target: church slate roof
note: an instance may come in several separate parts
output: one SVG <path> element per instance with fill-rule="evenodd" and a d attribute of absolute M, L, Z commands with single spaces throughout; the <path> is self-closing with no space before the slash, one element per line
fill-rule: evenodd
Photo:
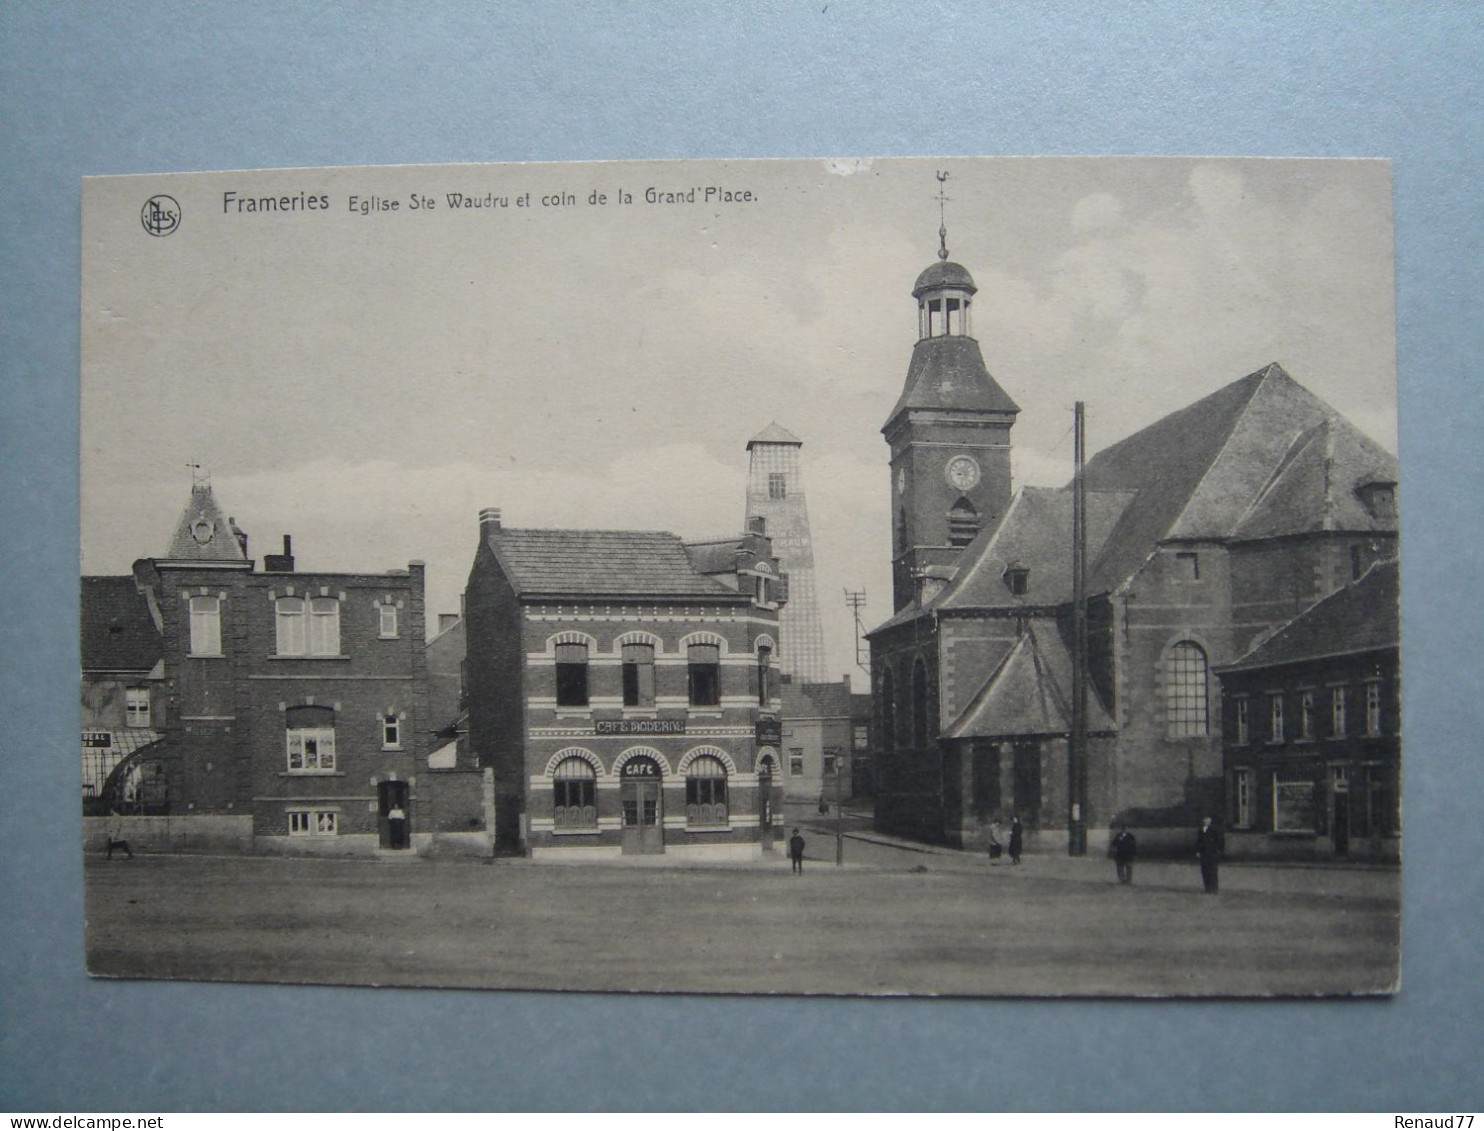
<path fill-rule="evenodd" d="M 191 498 L 185 508 L 177 525 L 166 557 L 171 560 L 214 561 L 245 561 L 246 557 L 234 534 L 231 520 L 223 514 L 214 497 L 210 485 L 197 483 L 192 486 Z M 207 535 L 204 539 L 197 537 L 198 533 Z"/>
<path fill-rule="evenodd" d="M 914 348 L 902 394 L 888 417 L 886 428 L 903 412 L 910 409 L 946 409 L 1017 415 L 1019 407 L 998 384 L 987 370 L 977 340 L 966 336 L 953 335 L 919 339 Z"/>
<path fill-rule="evenodd" d="M 1033 620 L 1003 655 L 987 681 L 956 720 L 941 733 L 944 739 L 1029 737 L 1070 733 L 1072 724 L 1071 695 L 1072 661 L 1053 622 Z M 1116 728 L 1093 688 L 1088 687 L 1088 733 L 1112 733 Z"/>
<path fill-rule="evenodd" d="M 1111 591 L 1132 576 L 1163 539 L 1231 539 L 1305 433 L 1326 423 L 1359 476 L 1364 468 L 1395 478 L 1396 461 L 1273 363 L 1162 419 L 1092 457 L 1084 468 L 1088 490 L 1134 490 L 1138 494 L 1102 549 L 1092 560 L 1088 592 Z M 1287 534 L 1302 532 L 1308 524 L 1289 513 Z M 1357 512 L 1348 507 L 1329 516 L 1359 521 Z M 1310 505 L 1323 505 L 1323 496 L 1309 496 Z M 1374 529 L 1369 519 L 1355 529 Z"/>
<path fill-rule="evenodd" d="M 1218 672 L 1244 671 L 1356 653 L 1397 647 L 1399 643 L 1399 568 L 1396 559 L 1376 563 L 1359 579 L 1320 600 L 1263 639 L 1257 646 L 1233 663 L 1216 668 Z"/>
<path fill-rule="evenodd" d="M 517 592 L 587 596 L 653 596 L 738 597 L 737 592 L 697 572 L 679 536 L 665 532 L 503 528 L 491 536 L 491 547 Z"/>
<path fill-rule="evenodd" d="M 148 672 L 162 657 L 162 639 L 150 614 L 146 598 L 139 590 L 132 576 L 86 576 L 81 579 L 80 623 L 81 633 L 81 667 L 84 672 Z"/>
<path fill-rule="evenodd" d="M 1299 436 L 1234 532 L 1240 540 L 1333 530 L 1358 531 L 1396 531 L 1395 515 L 1376 515 L 1368 511 L 1355 488 L 1368 481 L 1396 482 L 1396 461 L 1341 419 L 1327 420 Z"/>
<path fill-rule="evenodd" d="M 746 449 L 750 451 L 754 445 L 766 443 L 802 446 L 803 441 L 774 421 L 750 439 L 746 445 Z"/>

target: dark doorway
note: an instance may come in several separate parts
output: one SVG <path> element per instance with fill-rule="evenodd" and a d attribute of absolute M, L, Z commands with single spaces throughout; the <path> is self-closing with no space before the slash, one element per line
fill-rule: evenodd
<path fill-rule="evenodd" d="M 1020 742 L 1015 744 L 1013 751 L 1013 807 L 1027 827 L 1039 827 L 1040 820 L 1042 783 L 1041 778 L 1041 752 L 1039 742 Z"/>
<path fill-rule="evenodd" d="M 623 854 L 655 854 L 664 852 L 661 803 L 661 774 L 657 763 L 648 757 L 636 757 L 625 763 L 621 772 L 621 793 L 622 825 L 621 850 Z"/>
<path fill-rule="evenodd" d="M 1350 831 L 1350 796 L 1347 783 L 1341 782 L 1336 784 L 1333 794 L 1331 832 L 1334 852 L 1336 856 L 1347 856 L 1349 851 Z"/>
<path fill-rule="evenodd" d="M 383 781 L 378 784 L 379 846 L 385 849 L 404 849 L 410 846 L 409 784 L 402 781 Z"/>
<path fill-rule="evenodd" d="M 759 781 L 758 804 L 761 843 L 764 850 L 772 850 L 774 843 L 774 835 L 772 805 L 772 784 L 774 769 L 774 760 L 771 755 L 763 755 L 759 763 Z"/>
<path fill-rule="evenodd" d="M 975 742 L 972 755 L 972 806 L 974 818 L 985 824 L 997 818 L 1001 807 L 1000 761 L 999 743 L 995 742 Z"/>

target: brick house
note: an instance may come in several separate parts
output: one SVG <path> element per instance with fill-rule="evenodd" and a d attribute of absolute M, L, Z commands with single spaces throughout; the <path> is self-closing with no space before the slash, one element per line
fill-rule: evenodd
<path fill-rule="evenodd" d="M 1221 681 L 1225 772 L 1228 804 L 1227 850 L 1233 854 L 1268 857 L 1397 859 L 1399 841 L 1400 728 L 1398 564 L 1392 561 L 1375 564 L 1359 579 L 1320 600 L 1269 635 L 1243 657 L 1216 669 Z"/>
<path fill-rule="evenodd" d="M 769 840 L 779 701 L 776 661 L 780 585 L 778 562 L 759 524 L 738 538 L 688 546 L 673 534 L 655 532 L 510 529 L 493 509 L 481 512 L 479 544 L 464 594 L 470 743 L 481 765 L 493 769 L 497 847 L 539 858 L 577 859 L 651 853 L 712 859 L 756 856 Z"/>
<path fill-rule="evenodd" d="M 159 634 L 161 669 L 151 720 L 161 739 L 155 748 L 170 820 L 162 829 L 141 828 L 130 835 L 148 845 L 179 848 L 230 846 L 282 852 L 368 852 L 424 845 L 417 772 L 428 748 L 422 563 L 384 573 L 299 572 L 286 536 L 282 553 L 265 556 L 261 571 L 247 555 L 247 535 L 221 513 L 208 485 L 197 483 L 166 557 L 136 561 L 131 579 L 111 579 L 137 589 Z"/>

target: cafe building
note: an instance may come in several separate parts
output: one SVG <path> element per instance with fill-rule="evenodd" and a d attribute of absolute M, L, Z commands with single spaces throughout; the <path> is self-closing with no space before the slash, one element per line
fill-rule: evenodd
<path fill-rule="evenodd" d="M 778 618 L 786 583 L 760 520 L 736 537 L 689 545 L 670 532 L 510 529 L 491 508 L 480 515 L 479 542 L 465 594 L 469 743 L 477 762 L 493 771 L 496 851 L 548 859 L 580 860 L 654 854 L 707 860 L 757 857 L 772 841 L 773 781 L 779 770 Z"/>

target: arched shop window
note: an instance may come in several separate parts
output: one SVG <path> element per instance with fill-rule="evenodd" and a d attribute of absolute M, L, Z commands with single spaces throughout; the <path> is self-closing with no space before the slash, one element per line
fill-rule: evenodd
<path fill-rule="evenodd" d="M 1167 734 L 1169 738 L 1204 737 L 1208 732 L 1208 705 L 1207 701 L 1208 669 L 1206 653 L 1198 644 L 1188 640 L 1176 643 L 1170 650 L 1165 661 L 1165 691 Z"/>
<path fill-rule="evenodd" d="M 554 824 L 556 828 L 597 828 L 597 822 L 595 769 L 584 759 L 579 757 L 568 757 L 558 764 L 554 771 Z"/>
<path fill-rule="evenodd" d="M 686 780 L 686 812 L 688 825 L 704 827 L 726 827 L 728 823 L 727 798 L 727 773 L 724 764 L 718 759 L 709 755 L 703 755 L 694 759 L 688 768 Z"/>

